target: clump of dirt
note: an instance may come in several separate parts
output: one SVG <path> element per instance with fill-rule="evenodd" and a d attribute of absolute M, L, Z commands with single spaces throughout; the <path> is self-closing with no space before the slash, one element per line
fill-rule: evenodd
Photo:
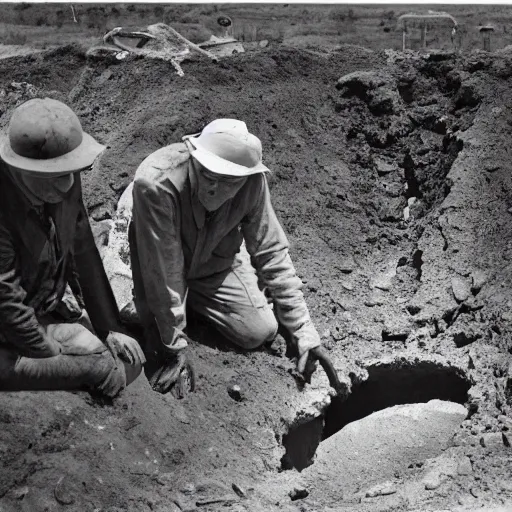
<path fill-rule="evenodd" d="M 426 359 L 438 354 L 464 370 L 473 387 L 457 394 L 471 412 L 458 436 L 473 464 L 473 473 L 454 479 L 449 491 L 432 492 L 427 503 L 445 508 L 470 493 L 474 504 L 512 495 L 501 483 L 508 470 L 503 450 L 488 450 L 479 443 L 479 435 L 506 432 L 512 428 L 511 318 L 512 246 L 509 154 L 512 59 L 505 54 L 456 54 L 376 53 L 351 45 L 326 54 L 280 47 L 240 55 L 215 63 L 200 59 L 183 63 L 184 77 L 178 77 L 171 65 L 156 60 L 132 59 L 117 62 L 86 59 L 83 50 L 73 47 L 0 61 L 0 127 L 4 128 L 15 105 L 33 96 L 50 96 L 67 102 L 80 115 L 84 128 L 108 147 L 93 170 L 83 176 L 87 206 L 95 221 L 112 217 L 118 198 L 131 180 L 139 163 L 151 152 L 199 130 L 217 116 L 241 118 L 263 142 L 265 163 L 272 169 L 271 184 L 274 207 L 290 238 L 292 257 L 305 284 L 304 291 L 311 313 L 336 366 L 358 386 L 372 375 L 370 362 L 385 357 Z M 4 510 L 60 510 L 56 494 L 69 502 L 68 510 L 185 510 L 188 506 L 221 507 L 231 510 L 297 510 L 307 505 L 307 499 L 276 503 L 265 493 L 283 467 L 283 437 L 296 422 L 319 416 L 328 406 L 328 384 L 320 370 L 305 387 L 296 383 L 280 337 L 270 350 L 242 354 L 205 328 L 195 327 L 197 342 L 191 347 L 200 373 L 198 391 L 182 401 L 152 393 L 143 378 L 112 405 L 94 404 L 81 393 L 2 394 L 0 496 Z M 234 401 L 227 391 L 236 382 L 246 399 Z M 440 375 L 433 371 L 422 376 L 422 388 Z"/>

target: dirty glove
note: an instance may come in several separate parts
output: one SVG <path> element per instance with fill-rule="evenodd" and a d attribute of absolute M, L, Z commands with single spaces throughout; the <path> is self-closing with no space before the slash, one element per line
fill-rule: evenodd
<path fill-rule="evenodd" d="M 195 372 L 190 358 L 183 349 L 174 353 L 160 354 L 161 359 L 158 361 L 151 361 L 147 366 L 147 373 L 149 382 L 153 390 L 160 393 L 165 394 L 169 392 L 176 398 L 180 399 L 185 397 L 190 392 L 195 391 Z"/>
<path fill-rule="evenodd" d="M 336 371 L 329 357 L 325 348 L 321 346 L 311 349 L 299 359 L 297 366 L 299 372 L 304 373 L 308 359 L 311 361 L 318 361 L 324 370 L 328 378 L 330 386 L 334 388 L 337 395 L 343 395 L 348 394 L 349 389 L 347 383 L 340 380 Z"/>
<path fill-rule="evenodd" d="M 125 334 L 118 332 L 110 332 L 106 340 L 112 344 L 121 360 L 131 365 L 137 366 L 141 366 L 147 361 L 142 350 L 137 341 L 133 338 Z"/>

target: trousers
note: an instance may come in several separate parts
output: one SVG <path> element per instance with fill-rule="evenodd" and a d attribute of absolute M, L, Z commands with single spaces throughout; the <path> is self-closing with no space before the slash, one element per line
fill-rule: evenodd
<path fill-rule="evenodd" d="M 217 329 L 224 336 L 235 344 L 245 349 L 253 349 L 275 338 L 278 330 L 278 324 L 272 308 L 264 294 L 260 289 L 256 272 L 250 262 L 249 256 L 243 246 L 241 251 L 236 257 L 232 268 L 218 274 L 195 280 L 188 280 L 187 306 L 199 315 L 208 319 Z"/>
<path fill-rule="evenodd" d="M 61 347 L 61 353 L 53 357 L 41 358 L 32 358 L 19 355 L 15 349 L 7 345 L 0 346 L 0 391 L 61 390 L 80 390 L 97 391 L 108 397 L 114 397 L 141 373 L 142 368 L 134 369 L 120 360 L 115 351 L 104 344 L 87 328 L 77 323 L 60 323 L 43 326 L 47 337 L 51 342 L 57 342 Z"/>

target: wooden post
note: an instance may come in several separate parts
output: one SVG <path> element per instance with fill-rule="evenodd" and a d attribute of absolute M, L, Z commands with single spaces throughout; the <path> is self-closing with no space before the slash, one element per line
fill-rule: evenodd
<path fill-rule="evenodd" d="M 484 51 L 486 51 L 490 52 L 491 48 L 490 39 L 490 32 L 488 31 L 484 31 L 483 34 L 483 47 Z"/>
<path fill-rule="evenodd" d="M 74 23 L 78 23 L 78 19 L 77 21 L 75 10 L 73 5 L 69 6 L 71 7 L 73 18 Z"/>
<path fill-rule="evenodd" d="M 426 48 L 426 44 L 427 28 L 426 23 L 423 23 L 421 29 L 421 47 L 422 49 Z"/>
<path fill-rule="evenodd" d="M 406 32 L 404 28 L 403 33 L 402 50 L 405 51 L 406 47 Z"/>

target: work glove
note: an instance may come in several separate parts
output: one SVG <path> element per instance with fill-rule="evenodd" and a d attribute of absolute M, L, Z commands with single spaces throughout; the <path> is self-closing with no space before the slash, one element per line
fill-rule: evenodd
<path fill-rule="evenodd" d="M 314 364 L 317 360 L 324 370 L 328 378 L 330 386 L 335 390 L 337 395 L 339 396 L 348 394 L 349 388 L 346 382 L 340 381 L 339 377 L 327 353 L 326 349 L 322 346 L 318 346 L 308 350 L 300 357 L 297 363 L 297 369 L 303 376 L 308 370 L 308 363 Z M 309 373 L 313 373 L 314 369 Z"/>
<path fill-rule="evenodd" d="M 160 353 L 158 359 L 150 362 L 146 367 L 146 371 L 150 385 L 154 391 L 164 394 L 170 392 L 174 397 L 179 399 L 183 398 L 195 390 L 195 371 L 189 356 L 185 350 L 181 350 L 173 353 Z"/>
<path fill-rule="evenodd" d="M 111 343 L 120 359 L 128 364 L 136 366 L 142 366 L 147 361 L 142 350 L 137 341 L 133 338 L 123 333 L 117 332 L 110 332 L 106 341 Z"/>

